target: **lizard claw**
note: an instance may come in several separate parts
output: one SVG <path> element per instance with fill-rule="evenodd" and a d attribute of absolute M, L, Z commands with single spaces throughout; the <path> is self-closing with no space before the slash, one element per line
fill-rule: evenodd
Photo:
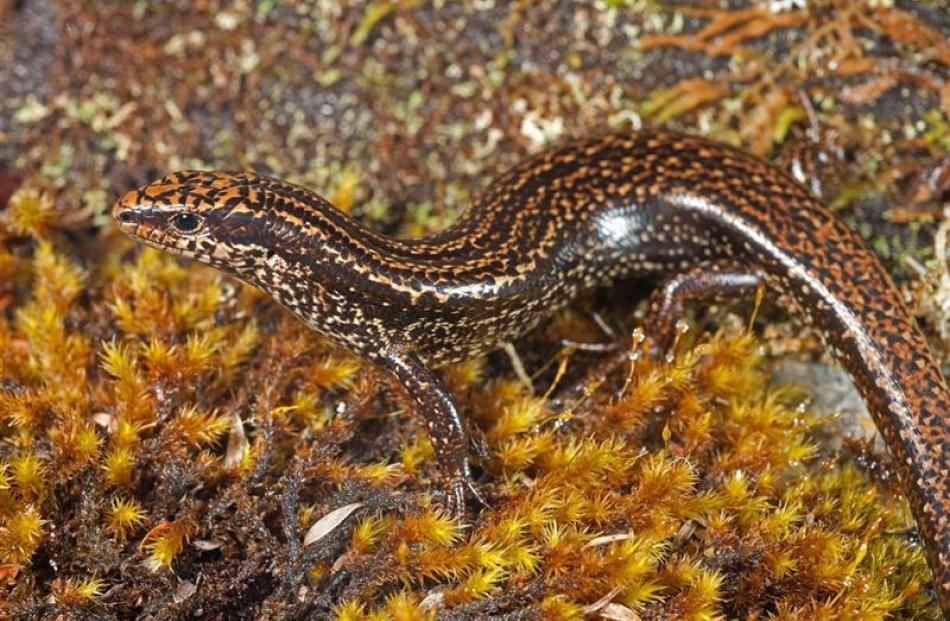
<path fill-rule="evenodd" d="M 468 434 L 470 449 L 479 459 L 483 463 L 491 460 L 491 455 L 487 440 L 484 433 L 478 427 L 472 426 L 468 430 Z"/>
<path fill-rule="evenodd" d="M 466 517 L 467 501 L 469 498 L 473 498 L 482 506 L 488 508 L 488 504 L 477 488 L 470 475 L 455 475 L 447 483 L 444 492 L 444 504 L 451 514 L 460 519 Z"/>

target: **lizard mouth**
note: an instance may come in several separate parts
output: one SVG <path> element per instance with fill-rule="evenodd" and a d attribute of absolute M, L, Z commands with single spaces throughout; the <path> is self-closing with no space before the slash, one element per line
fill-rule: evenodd
<path fill-rule="evenodd" d="M 118 227 L 125 234 L 158 248 L 174 252 L 175 248 L 168 245 L 168 237 L 163 231 L 159 221 L 161 214 L 154 207 L 137 202 L 139 198 L 137 192 L 130 192 L 125 195 L 114 204 L 112 210 L 112 216 Z"/>
<path fill-rule="evenodd" d="M 136 237 L 141 237 L 137 234 L 137 230 L 143 223 L 143 213 L 147 208 L 138 203 L 138 192 L 128 192 L 119 199 L 112 207 L 112 217 L 123 232 Z"/>

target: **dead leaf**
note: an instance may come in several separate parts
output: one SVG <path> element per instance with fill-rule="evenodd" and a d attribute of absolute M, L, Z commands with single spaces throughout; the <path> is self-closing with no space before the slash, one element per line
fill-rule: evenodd
<path fill-rule="evenodd" d="M 358 502 L 342 506 L 329 512 L 312 525 L 308 531 L 304 539 L 303 545 L 307 546 L 318 541 L 331 532 L 356 510 L 363 506 L 365 503 Z"/>
<path fill-rule="evenodd" d="M 228 443 L 223 465 L 227 469 L 234 469 L 240 464 L 245 451 L 248 445 L 242 421 L 237 413 L 232 413 L 232 424 L 228 439 Z"/>
<path fill-rule="evenodd" d="M 93 414 L 92 420 L 93 418 L 94 423 L 105 429 L 110 434 L 114 433 L 118 427 L 118 420 L 114 415 L 103 412 Z"/>
<path fill-rule="evenodd" d="M 610 603 L 603 607 L 599 612 L 601 617 L 613 621 L 641 621 L 641 617 L 630 608 L 620 604 Z"/>
<path fill-rule="evenodd" d="M 586 616 L 597 612 L 606 607 L 611 601 L 623 588 L 618 586 L 613 588 L 598 600 L 590 605 L 584 606 L 581 610 Z"/>
<path fill-rule="evenodd" d="M 196 585 L 190 581 L 184 580 L 179 583 L 173 596 L 174 603 L 180 603 L 186 600 L 196 593 L 197 589 Z"/>
<path fill-rule="evenodd" d="M 424 610 L 437 610 L 443 606 L 445 596 L 444 592 L 431 592 L 421 601 L 419 606 Z"/>
<path fill-rule="evenodd" d="M 632 531 L 627 533 L 621 533 L 609 535 L 605 535 L 593 538 L 583 548 L 587 548 L 604 545 L 618 541 L 628 540 L 637 537 Z"/>

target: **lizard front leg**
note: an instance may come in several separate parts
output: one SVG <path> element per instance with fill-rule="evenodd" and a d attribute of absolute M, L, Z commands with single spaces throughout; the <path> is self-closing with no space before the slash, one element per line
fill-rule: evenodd
<path fill-rule="evenodd" d="M 385 356 L 383 366 L 395 376 L 411 398 L 425 421 L 436 459 L 444 478 L 446 507 L 456 516 L 464 515 L 467 497 L 471 496 L 483 503 L 472 479 L 469 455 L 469 439 L 457 405 L 440 378 L 423 364 L 413 353 L 394 353 Z"/>

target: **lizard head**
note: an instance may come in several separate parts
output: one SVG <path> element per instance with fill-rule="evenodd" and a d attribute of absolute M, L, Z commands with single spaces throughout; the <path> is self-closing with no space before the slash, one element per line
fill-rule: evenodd
<path fill-rule="evenodd" d="M 368 343 L 358 330 L 341 328 L 370 312 L 369 301 L 372 297 L 371 270 L 355 265 L 355 258 L 376 239 L 373 234 L 309 190 L 285 182 L 251 174 L 185 171 L 174 173 L 122 196 L 111 209 L 117 226 L 130 237 L 156 248 L 207 264 L 258 287 L 318 331 L 358 351 Z"/>
<path fill-rule="evenodd" d="M 122 196 L 112 208 L 112 215 L 120 229 L 128 235 L 156 248 L 202 262 L 236 275 L 266 289 L 266 283 L 258 281 L 268 273 L 268 267 L 275 269 L 285 267 L 292 255 L 303 252 L 302 245 L 313 239 L 300 233 L 305 221 L 312 222 L 315 215 L 335 212 L 331 204 L 304 188 L 247 173 L 182 171 L 174 173 Z M 314 248 L 306 250 L 313 257 Z"/>

